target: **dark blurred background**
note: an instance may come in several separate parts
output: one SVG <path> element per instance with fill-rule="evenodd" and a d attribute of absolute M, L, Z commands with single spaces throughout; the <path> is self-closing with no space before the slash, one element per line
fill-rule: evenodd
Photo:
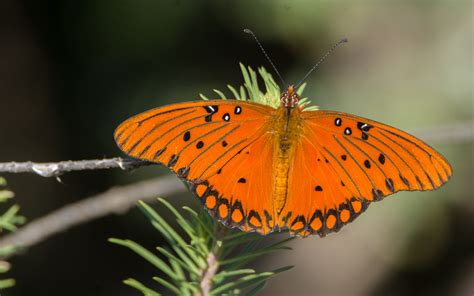
<path fill-rule="evenodd" d="M 351 1 L 233 1 L 137 0 L 35 1 L 1 0 L 0 8 L 0 161 L 52 161 L 122 156 L 112 138 L 114 128 L 128 116 L 166 103 L 196 99 L 201 92 L 211 97 L 213 88 L 224 90 L 226 84 L 239 85 L 242 81 L 238 63 L 270 68 L 253 40 L 241 30 L 247 26 L 255 31 L 287 81 L 297 81 L 340 37 L 348 37 L 350 42 L 337 50 L 309 79 L 305 94 L 322 108 L 349 112 L 393 125 L 408 131 L 428 130 L 436 134 L 438 128 L 460 123 L 472 132 L 473 108 L 473 3 L 469 1 Z M 293 241 L 294 250 L 267 258 L 259 264 L 261 270 L 289 264 L 297 267 L 271 281 L 264 295 L 472 295 L 474 291 L 474 202 L 472 191 L 473 143 L 469 134 L 464 138 L 439 138 L 431 144 L 449 159 L 455 169 L 451 182 L 434 192 L 400 193 L 370 207 L 367 213 L 339 233 L 323 239 L 315 237 Z M 155 270 L 128 250 L 107 243 L 107 237 L 131 238 L 153 248 L 161 241 L 137 209 L 124 215 L 107 217 L 79 226 L 36 245 L 12 260 L 17 286 L 4 295 L 139 295 L 124 285 L 120 281 L 132 276 L 149 284 Z M 111 187 L 169 173 L 163 168 L 149 167 L 130 172 L 116 170 L 72 173 L 63 177 L 64 184 L 34 175 L 5 175 L 22 208 L 22 214 L 32 220 L 67 204 L 101 192 Z M 178 204 L 197 205 L 190 193 L 167 197 Z"/>

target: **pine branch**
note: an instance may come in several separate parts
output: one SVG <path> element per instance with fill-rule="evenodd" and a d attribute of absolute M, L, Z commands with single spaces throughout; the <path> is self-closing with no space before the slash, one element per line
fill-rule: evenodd
<path fill-rule="evenodd" d="M 218 270 L 219 266 L 218 260 L 214 252 L 210 252 L 207 257 L 207 267 L 204 271 L 200 282 L 200 287 L 202 291 L 202 296 L 208 296 L 212 288 L 212 280 L 216 274 Z"/>
<path fill-rule="evenodd" d="M 161 207 L 159 211 L 143 202 L 139 202 L 139 207 L 149 219 L 151 224 L 167 242 L 168 248 L 157 246 L 156 251 L 147 249 L 136 242 L 127 239 L 109 238 L 110 242 L 129 249 L 152 265 L 165 275 L 152 278 L 174 295 L 197 295 L 201 296 L 234 295 L 254 295 L 263 288 L 269 279 L 283 272 L 292 268 L 292 266 L 287 266 L 271 271 L 259 272 L 253 269 L 242 267 L 257 259 L 251 254 L 258 254 L 258 258 L 278 250 L 291 250 L 287 245 L 293 238 L 278 240 L 269 245 L 261 244 L 263 237 L 254 233 L 247 233 L 236 230 L 230 230 L 213 219 L 202 209 L 196 212 L 189 208 L 183 207 L 190 217 L 186 218 L 176 208 L 163 198 L 159 198 L 157 207 L 163 206 L 173 214 L 178 226 L 173 227 L 160 213 L 165 209 Z M 162 295 L 133 278 L 128 278 L 124 283 L 142 292 L 145 296 Z M 225 265 L 221 263 L 237 258 L 238 264 Z"/>

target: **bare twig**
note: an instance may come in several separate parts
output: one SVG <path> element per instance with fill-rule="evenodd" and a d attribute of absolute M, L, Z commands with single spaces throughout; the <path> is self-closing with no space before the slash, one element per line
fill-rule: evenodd
<path fill-rule="evenodd" d="M 203 270 L 203 273 L 201 278 L 200 285 L 202 291 L 202 295 L 200 296 L 208 296 L 212 288 L 212 280 L 215 275 L 217 271 L 219 266 L 218 261 L 216 255 L 212 252 L 210 252 L 207 257 L 207 265 L 206 269 Z"/>
<path fill-rule="evenodd" d="M 33 173 L 45 177 L 57 177 L 65 173 L 73 171 L 94 170 L 117 168 L 124 170 L 132 169 L 141 166 L 150 164 L 150 162 L 139 160 L 129 158 L 125 159 L 117 157 L 118 158 L 89 160 L 71 161 L 64 161 L 53 163 L 35 163 L 30 161 L 26 162 L 14 162 L 0 163 L 0 172 L 13 173 Z"/>
<path fill-rule="evenodd" d="M 57 233 L 62 232 L 74 226 L 111 214 L 119 214 L 125 212 L 134 205 L 139 200 L 148 200 L 153 199 L 159 196 L 165 196 L 176 193 L 185 191 L 185 187 L 175 176 L 167 176 L 156 179 L 138 182 L 130 185 L 112 188 L 105 192 L 65 206 L 45 216 L 32 221 L 17 231 L 7 235 L 0 240 L 0 248 L 9 245 L 28 247 L 40 242 Z"/>

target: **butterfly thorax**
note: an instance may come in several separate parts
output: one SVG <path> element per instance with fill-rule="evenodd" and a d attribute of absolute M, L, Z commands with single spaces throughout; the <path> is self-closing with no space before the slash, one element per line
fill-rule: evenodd
<path fill-rule="evenodd" d="M 290 165 L 294 156 L 296 144 L 299 138 L 301 126 L 301 110 L 299 106 L 291 107 L 286 107 L 282 105 L 276 110 L 274 118 L 275 134 L 273 165 L 274 169 L 274 179 L 273 202 L 275 215 L 278 215 L 284 207 L 286 201 L 288 190 L 288 176 L 290 172 Z"/>

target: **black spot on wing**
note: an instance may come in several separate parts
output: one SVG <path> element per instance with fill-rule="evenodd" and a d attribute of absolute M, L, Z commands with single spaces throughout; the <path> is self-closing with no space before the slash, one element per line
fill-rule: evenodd
<path fill-rule="evenodd" d="M 210 106 L 205 106 L 203 107 L 209 115 L 205 116 L 205 121 L 208 122 L 212 121 L 212 115 L 218 112 L 218 106 L 216 105 L 208 105 Z"/>
<path fill-rule="evenodd" d="M 179 158 L 179 156 L 175 154 L 173 154 L 170 158 L 168 163 L 167 166 L 171 168 L 172 167 L 175 165 Z"/>
<path fill-rule="evenodd" d="M 385 182 L 386 184 L 387 189 L 389 189 L 392 193 L 395 192 L 393 180 L 390 178 L 386 178 Z"/>
<path fill-rule="evenodd" d="M 416 179 L 416 180 L 421 189 L 424 189 L 424 185 L 423 184 L 417 175 L 416 177 L 415 175 Z"/>
<path fill-rule="evenodd" d="M 385 162 L 385 156 L 382 154 L 380 154 L 378 158 L 379 162 L 382 164 L 386 163 Z"/>
<path fill-rule="evenodd" d="M 184 167 L 179 169 L 178 169 L 177 173 L 180 178 L 182 178 L 186 179 L 188 177 L 190 169 L 190 167 Z"/>
<path fill-rule="evenodd" d="M 406 179 L 400 172 L 399 176 L 403 183 L 409 187 L 410 185 L 408 179 Z"/>
<path fill-rule="evenodd" d="M 230 117 L 229 113 L 225 113 L 222 117 L 223 120 L 227 122 L 228 121 L 230 121 Z"/>
<path fill-rule="evenodd" d="M 272 217 L 268 211 L 266 210 L 264 210 L 264 213 L 266 221 L 267 226 L 269 229 L 273 229 L 273 227 L 271 227 L 270 222 L 272 221 Z"/>
<path fill-rule="evenodd" d="M 186 131 L 183 136 L 183 140 L 185 141 L 189 141 L 191 137 L 191 135 L 190 131 Z"/>
<path fill-rule="evenodd" d="M 218 111 L 218 105 L 208 105 L 210 106 L 206 106 L 202 107 L 207 111 L 207 113 L 211 114 L 219 112 Z"/>
<path fill-rule="evenodd" d="M 373 126 L 369 124 L 361 122 L 358 122 L 357 124 L 357 128 L 365 132 L 368 132 L 372 127 L 373 129 Z"/>
<path fill-rule="evenodd" d="M 300 228 L 296 229 L 291 229 L 292 232 L 298 232 L 302 230 L 303 230 L 306 225 L 306 220 L 304 216 L 302 215 L 297 215 L 294 220 L 291 222 L 291 226 L 289 227 L 292 227 L 298 223 L 299 222 L 303 223 L 302 224 L 302 226 Z"/>
<path fill-rule="evenodd" d="M 374 188 L 373 187 L 372 192 L 374 201 L 378 201 L 382 200 L 384 195 L 382 191 L 378 189 Z"/>
<path fill-rule="evenodd" d="M 249 211 L 248 220 L 249 225 L 255 228 L 261 228 L 262 222 L 260 215 L 254 210 Z M 260 223 L 260 227 L 259 225 L 255 225 L 251 222 L 253 217 L 254 218 Z"/>
<path fill-rule="evenodd" d="M 364 165 L 367 169 L 371 168 L 371 164 L 369 160 L 365 160 L 364 163 Z"/>
<path fill-rule="evenodd" d="M 166 145 L 165 147 L 159 150 L 155 153 L 155 157 L 153 158 L 157 158 L 158 157 L 166 151 Z"/>

